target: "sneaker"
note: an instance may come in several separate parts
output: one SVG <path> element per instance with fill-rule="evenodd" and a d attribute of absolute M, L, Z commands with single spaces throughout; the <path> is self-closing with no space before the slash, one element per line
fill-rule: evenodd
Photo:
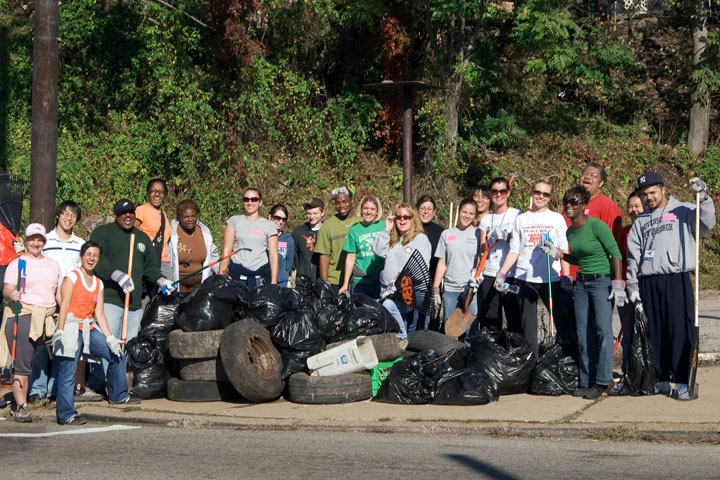
<path fill-rule="evenodd" d="M 79 415 L 76 415 L 60 425 L 82 425 L 86 424 L 86 420 Z"/>
<path fill-rule="evenodd" d="M 655 393 L 657 394 L 670 395 L 671 393 L 671 385 L 669 381 L 656 381 L 655 389 Z"/>
<path fill-rule="evenodd" d="M 586 387 L 578 387 L 572 394 L 573 397 L 584 397 L 588 392 L 588 388 Z"/>
<path fill-rule="evenodd" d="M 74 398 L 76 402 L 99 402 L 104 400 L 103 396 L 85 387 L 79 390 L 75 390 Z"/>
<path fill-rule="evenodd" d="M 675 388 L 671 393 L 672 397 L 678 400 L 691 400 L 690 394 L 688 390 L 688 385 L 684 384 L 676 383 Z"/>
<path fill-rule="evenodd" d="M 129 396 L 124 399 L 119 401 L 115 401 L 109 400 L 109 403 L 113 405 L 128 404 L 139 404 L 142 402 L 139 398 L 131 396 Z"/>
<path fill-rule="evenodd" d="M 27 403 L 30 405 L 33 405 L 42 402 L 43 398 L 39 395 L 37 394 L 33 394 L 29 396 Z"/>
<path fill-rule="evenodd" d="M 597 384 L 587 389 L 587 393 L 582 397 L 585 399 L 589 399 L 594 400 L 599 398 L 607 389 L 607 385 L 599 385 Z"/>
<path fill-rule="evenodd" d="M 28 423 L 33 422 L 27 410 L 27 404 L 23 405 L 17 406 L 15 410 L 10 412 L 14 415 L 16 422 L 23 423 Z"/>

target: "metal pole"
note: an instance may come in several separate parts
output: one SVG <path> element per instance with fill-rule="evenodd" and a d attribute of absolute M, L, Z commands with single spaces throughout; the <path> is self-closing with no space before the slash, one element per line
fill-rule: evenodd
<path fill-rule="evenodd" d="M 40 223 L 49 229 L 54 225 L 54 218 L 56 187 L 57 138 L 58 105 L 57 94 L 58 87 L 59 51 L 57 36 L 58 32 L 58 0 L 35 0 L 35 28 L 33 50 L 32 113 L 31 152 L 30 206 L 30 221 Z"/>
<path fill-rule="evenodd" d="M 403 168 L 403 202 L 412 203 L 412 128 L 413 124 L 412 105 L 412 87 L 408 85 L 403 87 L 403 141 L 402 146 Z"/>

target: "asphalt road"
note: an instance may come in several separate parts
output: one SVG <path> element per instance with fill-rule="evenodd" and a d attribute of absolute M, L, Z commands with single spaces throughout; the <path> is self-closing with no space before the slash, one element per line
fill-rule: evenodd
<path fill-rule="evenodd" d="M 599 478 L 643 479 L 650 478 L 720 478 L 720 457 L 716 446 L 575 440 L 499 438 L 480 436 L 306 432 L 259 432 L 222 429 L 180 429 L 161 427 L 144 427 L 92 433 L 91 428 L 108 428 L 97 424 L 71 428 L 52 425 L 20 425 L 6 421 L 0 423 L 0 448 L 3 453 L 3 470 L 12 478 L 35 479 L 76 479 L 91 478 L 114 479 L 295 479 L 422 479 L 481 478 L 504 479 L 552 478 L 556 479 Z M 7 437 L 11 433 L 53 435 L 42 437 Z M 74 433 L 56 435 L 52 432 Z"/>

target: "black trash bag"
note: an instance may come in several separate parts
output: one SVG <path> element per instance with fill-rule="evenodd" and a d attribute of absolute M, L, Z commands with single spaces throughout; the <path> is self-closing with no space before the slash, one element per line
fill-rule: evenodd
<path fill-rule="evenodd" d="M 244 301 L 244 306 L 247 313 L 249 315 L 264 327 L 269 329 L 277 324 L 281 319 L 282 314 L 287 310 L 286 303 L 286 299 L 283 290 L 291 290 L 275 285 L 267 285 L 251 290 L 248 294 Z"/>
<path fill-rule="evenodd" d="M 399 325 L 392 315 L 377 301 L 364 294 L 353 294 L 350 300 L 349 311 L 340 318 L 333 318 L 337 322 L 332 326 L 339 326 L 340 330 L 323 331 L 326 339 L 331 343 L 359 337 L 385 333 L 399 333 Z M 323 312 L 319 312 L 318 317 L 318 325 L 320 325 Z"/>
<path fill-rule="evenodd" d="M 499 395 L 505 395 L 528 392 L 529 386 L 536 359 L 532 346 L 519 334 L 505 330 L 490 330 L 483 328 L 478 335 L 469 339 L 470 349 L 467 359 L 467 368 L 473 372 L 489 372 L 494 366 L 496 361 L 499 361 L 502 367 L 502 381 L 499 386 Z"/>
<path fill-rule="evenodd" d="M 389 374 L 380 387 L 373 401 L 400 404 L 425 404 L 432 403 L 439 382 L 451 380 L 455 375 L 459 375 L 464 371 L 452 369 L 447 359 L 454 351 L 440 356 L 433 350 L 426 350 L 409 356 L 394 364 Z"/>
<path fill-rule="evenodd" d="M 308 372 L 307 363 L 307 359 L 318 352 L 301 351 L 290 348 L 284 348 L 281 354 L 283 369 L 281 374 L 282 380 L 287 380 L 292 374 L 302 372 Z"/>
<path fill-rule="evenodd" d="M 323 304 L 330 303 L 337 303 L 338 299 L 338 295 L 337 295 L 329 282 L 324 281 L 318 278 L 313 285 L 313 292 L 314 296 L 320 300 Z"/>
<path fill-rule="evenodd" d="M 156 295 L 146 307 L 141 322 L 141 328 L 138 336 L 147 341 L 153 346 L 159 348 L 163 353 L 167 352 L 169 345 L 169 332 L 173 329 L 175 321 L 175 313 L 183 297 L 177 293 L 173 293 L 169 295 Z"/>
<path fill-rule="evenodd" d="M 154 364 L 163 365 L 165 357 L 166 350 L 162 350 L 154 345 L 148 340 L 137 336 L 126 343 L 127 366 L 142 369 L 147 368 Z"/>
<path fill-rule="evenodd" d="M 280 295 L 284 298 L 285 302 L 285 310 L 296 310 L 304 308 L 307 304 L 312 304 L 312 296 L 308 299 L 305 298 L 304 292 L 297 289 L 291 288 L 280 287 Z"/>
<path fill-rule="evenodd" d="M 275 326 L 270 329 L 271 338 L 274 344 L 282 349 L 288 348 L 313 354 L 323 351 L 326 347 L 326 343 L 320 332 L 315 325 L 313 312 L 304 310 L 297 311 L 288 311 L 282 314 L 281 320 Z"/>
<path fill-rule="evenodd" d="M 247 296 L 247 287 L 240 283 L 228 277 L 220 275 L 212 275 L 201 284 L 200 288 L 182 300 L 176 311 L 175 322 L 183 331 L 190 332 L 217 330 L 223 329 L 232 323 L 233 315 L 236 308 L 241 308 L 241 300 Z"/>
<path fill-rule="evenodd" d="M 577 363 L 575 359 L 576 353 L 571 347 L 557 343 L 556 342 L 539 360 L 533 372 L 530 389 L 533 394 L 555 396 L 571 394 L 578 388 L 578 378 L 579 372 Z"/>
<path fill-rule="evenodd" d="M 648 332 L 648 320 L 642 309 L 636 307 L 632 331 L 631 351 L 628 357 L 626 372 L 618 383 L 610 390 L 609 395 L 614 396 L 630 396 L 655 395 L 655 377 L 654 354 Z"/>
<path fill-rule="evenodd" d="M 334 339 L 339 337 L 346 323 L 346 317 L 349 313 L 342 310 L 339 306 L 332 304 L 328 304 L 321 307 L 317 312 L 315 320 L 318 330 L 329 344 L 335 341 Z"/>
<path fill-rule="evenodd" d="M 450 371 L 455 375 L 447 375 L 442 378 L 438 385 L 433 404 L 446 405 L 483 405 L 495 401 L 499 398 L 498 387 L 501 380 L 501 368 L 498 361 L 497 368 L 484 372 L 471 372 L 467 370 L 456 370 Z"/>
<path fill-rule="evenodd" d="M 133 380 L 132 395 L 140 399 L 161 398 L 165 396 L 167 382 L 171 377 L 166 367 L 159 364 L 153 364 L 145 368 L 134 370 Z"/>

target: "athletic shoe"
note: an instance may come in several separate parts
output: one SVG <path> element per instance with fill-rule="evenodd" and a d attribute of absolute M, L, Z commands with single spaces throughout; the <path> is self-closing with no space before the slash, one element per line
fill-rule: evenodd
<path fill-rule="evenodd" d="M 687 384 L 683 384 L 677 383 L 674 389 L 670 395 L 678 400 L 691 400 L 691 397 L 689 393 Z"/>
<path fill-rule="evenodd" d="M 599 398 L 607 389 L 607 385 L 600 385 L 596 384 L 589 388 L 588 389 L 586 395 L 583 396 L 584 399 L 589 399 L 594 400 Z"/>
<path fill-rule="evenodd" d="M 15 410 L 10 412 L 14 415 L 16 422 L 23 423 L 28 423 L 33 422 L 27 410 L 27 404 L 23 405 L 17 406 Z"/>
<path fill-rule="evenodd" d="M 76 415 L 60 425 L 82 425 L 86 424 L 86 420 L 79 415 Z"/>
<path fill-rule="evenodd" d="M 139 404 L 142 402 L 139 398 L 131 396 L 129 396 L 124 399 L 119 401 L 115 401 L 109 400 L 109 403 L 113 405 L 128 404 Z"/>
<path fill-rule="evenodd" d="M 573 397 L 584 397 L 588 392 L 588 388 L 586 387 L 578 387 L 572 394 Z"/>
<path fill-rule="evenodd" d="M 103 396 L 83 386 L 80 390 L 75 390 L 74 398 L 75 402 L 99 402 L 104 400 Z"/>
<path fill-rule="evenodd" d="M 34 405 L 34 404 L 42 402 L 43 398 L 39 395 L 37 394 L 33 394 L 29 396 L 28 401 L 27 403 L 30 405 Z"/>
<path fill-rule="evenodd" d="M 656 381 L 655 388 L 655 393 L 657 394 L 670 395 L 671 393 L 671 385 L 669 381 Z"/>

